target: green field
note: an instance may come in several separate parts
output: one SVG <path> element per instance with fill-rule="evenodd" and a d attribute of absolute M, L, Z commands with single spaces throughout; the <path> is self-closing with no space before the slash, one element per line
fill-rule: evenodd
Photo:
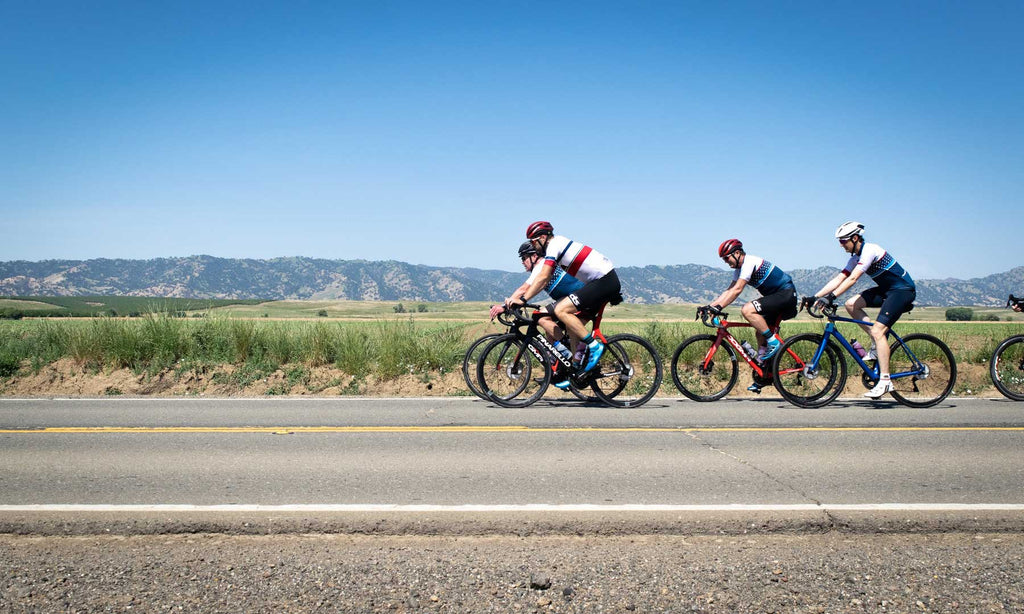
<path fill-rule="evenodd" d="M 16 297 L 0 298 L 0 311 L 11 312 L 23 312 L 26 317 L 49 317 L 138 316 L 147 313 L 174 313 L 183 314 L 241 304 L 258 304 L 263 301 L 255 300 L 165 298 L 115 296 L 77 296 L 73 297 Z"/>
<path fill-rule="evenodd" d="M 220 315 L 231 318 L 302 319 L 352 319 L 361 320 L 392 319 L 485 321 L 491 302 L 361 301 L 337 300 L 311 301 L 279 301 L 91 296 L 78 297 L 22 297 L 0 298 L 0 311 L 19 311 L 26 317 L 67 316 L 139 316 L 149 313 L 172 313 L 189 316 Z M 697 304 L 670 303 L 645 305 L 624 303 L 607 309 L 605 321 L 693 321 Z M 901 321 L 945 321 L 945 307 L 919 307 L 902 317 Z M 1024 315 L 1002 308 L 972 307 L 976 321 L 987 315 L 997 316 L 1000 321 L 1024 322 Z M 727 310 L 734 319 L 740 317 L 738 302 Z M 806 313 L 801 313 L 795 321 L 813 321 Z"/>

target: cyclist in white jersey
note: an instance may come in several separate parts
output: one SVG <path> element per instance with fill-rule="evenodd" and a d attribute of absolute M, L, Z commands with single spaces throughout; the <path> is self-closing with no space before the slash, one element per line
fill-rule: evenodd
<path fill-rule="evenodd" d="M 597 363 L 604 350 L 604 344 L 590 333 L 576 314 L 581 310 L 594 312 L 606 302 L 616 304 L 621 301 L 621 286 L 612 262 L 600 253 L 585 245 L 554 234 L 552 225 L 545 221 L 531 223 L 527 230 L 527 238 L 544 258 L 540 275 L 519 299 L 526 302 L 548 283 L 557 267 L 578 278 L 585 285 L 556 303 L 555 314 L 565 325 L 574 346 L 579 342 L 587 343 L 587 355 L 580 367 L 584 372 L 592 369 Z"/>
<path fill-rule="evenodd" d="M 525 270 L 530 272 L 528 279 L 505 300 L 503 305 L 492 306 L 489 316 L 493 319 L 502 313 L 507 306 L 516 302 L 516 298 L 528 291 L 532 284 L 542 273 L 542 258 L 530 242 L 524 242 L 518 249 L 518 255 Z M 583 287 L 583 283 L 559 268 L 551 277 L 548 284 L 542 289 L 556 302 Z M 562 333 L 557 323 L 554 308 L 556 303 L 552 303 L 546 306 L 547 315 L 539 318 L 538 323 L 548 338 L 561 353 L 571 355 L 573 351 L 563 344 Z M 556 386 L 563 388 L 557 381 Z M 568 387 L 567 381 L 564 387 Z M 570 341 L 565 339 L 566 344 Z"/>
<path fill-rule="evenodd" d="M 871 337 L 872 345 L 865 359 L 877 359 L 880 376 L 878 383 L 863 396 L 876 400 L 893 390 L 890 375 L 890 351 L 886 338 L 890 329 L 902 314 L 910 310 L 916 297 L 916 285 L 910 276 L 896 260 L 877 244 L 865 243 L 863 235 L 864 225 L 851 220 L 839 226 L 835 234 L 843 249 L 852 256 L 843 270 L 814 295 L 821 304 L 847 292 L 866 272 L 878 285 L 846 300 L 845 306 L 851 317 L 864 322 L 861 326 Z M 864 307 L 880 307 L 876 321 L 872 323 Z M 805 306 L 811 297 L 806 297 Z"/>

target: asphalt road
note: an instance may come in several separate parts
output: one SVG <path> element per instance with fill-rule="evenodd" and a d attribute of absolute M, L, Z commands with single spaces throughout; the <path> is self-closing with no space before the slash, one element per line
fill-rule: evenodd
<path fill-rule="evenodd" d="M 1024 609 L 1020 577 L 1024 570 L 1024 405 L 997 400 L 954 400 L 926 411 L 858 401 L 840 402 L 821 410 L 799 410 L 772 399 L 701 404 L 668 398 L 631 411 L 553 403 L 524 410 L 504 410 L 470 399 L 0 400 L 0 611 L 509 612 L 1012 612 Z"/>
<path fill-rule="evenodd" d="M 751 525 L 774 528 L 849 526 L 973 526 L 1000 531 L 1024 523 L 1024 406 L 1000 400 L 954 399 L 926 411 L 853 400 L 807 411 L 772 399 L 696 403 L 679 399 L 659 399 L 639 409 L 619 410 L 564 402 L 511 411 L 471 399 L 115 399 L 86 400 L 0 399 L 0 527 L 16 531 L 43 518 L 67 530 L 69 519 L 87 531 L 106 525 L 151 532 L 158 527 L 271 530 L 471 531 L 675 531 L 697 527 L 732 530 Z"/>

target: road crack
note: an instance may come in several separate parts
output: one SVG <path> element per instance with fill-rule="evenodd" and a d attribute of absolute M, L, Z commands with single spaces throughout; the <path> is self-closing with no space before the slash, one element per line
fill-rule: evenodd
<path fill-rule="evenodd" d="M 750 461 L 742 458 L 726 451 L 701 437 L 699 433 L 688 430 L 687 435 L 700 445 L 715 453 L 722 455 L 760 474 L 772 482 L 819 507 L 828 520 L 829 526 L 833 528 L 836 524 L 836 520 L 828 509 L 821 501 L 806 493 Z"/>

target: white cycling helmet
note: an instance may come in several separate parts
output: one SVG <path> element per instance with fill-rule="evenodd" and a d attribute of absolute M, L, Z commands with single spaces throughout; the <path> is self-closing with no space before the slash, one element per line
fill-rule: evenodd
<path fill-rule="evenodd" d="M 835 232 L 835 237 L 838 239 L 848 239 L 854 236 L 862 235 L 865 227 L 863 224 L 855 221 L 849 221 L 840 225 Z"/>

